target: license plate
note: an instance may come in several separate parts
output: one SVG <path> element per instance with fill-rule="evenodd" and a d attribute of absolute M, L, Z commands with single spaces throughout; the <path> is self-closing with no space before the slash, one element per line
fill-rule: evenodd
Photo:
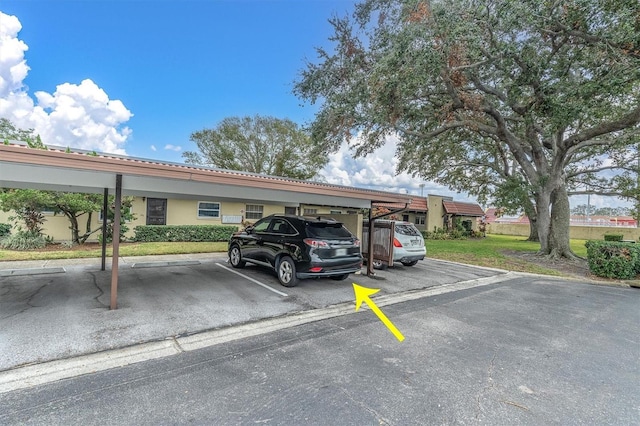
<path fill-rule="evenodd" d="M 415 246 L 420 246 L 421 244 L 420 240 L 412 240 L 412 245 Z"/>
<path fill-rule="evenodd" d="M 348 254 L 348 249 L 345 248 L 335 249 L 335 255 L 339 256 L 343 256 Z"/>

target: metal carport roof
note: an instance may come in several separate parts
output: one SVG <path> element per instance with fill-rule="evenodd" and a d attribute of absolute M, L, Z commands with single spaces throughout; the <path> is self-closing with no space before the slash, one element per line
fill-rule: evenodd
<path fill-rule="evenodd" d="M 407 195 L 262 175 L 179 164 L 90 152 L 71 152 L 62 148 L 50 147 L 46 150 L 30 148 L 19 142 L 11 142 L 0 146 L 0 188 L 23 188 L 90 193 L 102 193 L 106 190 L 116 194 L 164 198 L 185 198 L 214 199 L 222 201 L 256 201 L 295 206 L 302 204 L 327 205 L 357 208 L 370 208 L 373 202 L 410 204 L 412 198 Z M 112 310 L 116 307 L 118 268 L 118 242 L 114 240 L 112 266 Z M 115 219 L 114 226 L 119 226 L 119 220 Z"/>

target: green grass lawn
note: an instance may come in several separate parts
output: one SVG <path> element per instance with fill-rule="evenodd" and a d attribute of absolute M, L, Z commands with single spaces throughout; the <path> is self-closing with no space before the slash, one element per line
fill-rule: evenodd
<path fill-rule="evenodd" d="M 533 254 L 537 252 L 540 244 L 526 241 L 524 236 L 489 235 L 485 238 L 464 240 L 426 240 L 427 256 L 431 258 L 515 271 L 537 273 L 551 275 L 561 275 L 558 271 L 540 266 L 512 256 L 504 255 L 509 252 L 520 252 Z M 227 242 L 163 242 L 161 243 L 123 243 L 120 247 L 120 256 L 134 256 L 221 252 L 225 252 L 227 248 Z M 0 250 L 0 261 L 66 259 L 96 257 L 101 257 L 101 247 L 95 243 L 68 248 L 52 245 L 41 251 L 20 251 Z M 576 255 L 586 258 L 585 240 L 571 240 L 571 248 Z M 107 247 L 107 254 L 111 256 L 111 247 Z"/>
<path fill-rule="evenodd" d="M 227 242 L 155 242 L 153 243 L 122 243 L 120 246 L 120 256 L 134 256 L 157 255 L 198 253 L 221 252 L 227 251 Z M 45 250 L 37 251 L 20 251 L 0 250 L 0 261 L 40 260 L 63 259 L 84 258 L 101 257 L 101 248 L 97 243 L 77 246 L 72 248 L 65 248 L 54 245 L 48 246 Z M 107 255 L 111 256 L 112 250 L 109 245 L 107 248 Z"/>
<path fill-rule="evenodd" d="M 540 247 L 539 243 L 526 241 L 526 237 L 502 235 L 488 235 L 484 238 L 464 240 L 426 240 L 427 256 L 432 258 L 515 271 L 537 273 L 552 275 L 559 275 L 559 272 L 546 268 L 541 267 L 526 261 L 507 256 L 504 252 L 536 253 Z M 587 254 L 585 244 L 586 240 L 571 240 L 570 244 L 573 251 L 578 256 L 586 258 Z"/>

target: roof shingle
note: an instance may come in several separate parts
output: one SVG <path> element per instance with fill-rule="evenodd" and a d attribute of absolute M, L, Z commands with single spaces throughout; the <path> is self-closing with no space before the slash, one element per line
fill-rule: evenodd
<path fill-rule="evenodd" d="M 443 206 L 446 213 L 454 215 L 461 216 L 481 217 L 485 215 L 485 213 L 479 205 L 474 203 L 469 203 L 450 201 L 443 201 Z"/>

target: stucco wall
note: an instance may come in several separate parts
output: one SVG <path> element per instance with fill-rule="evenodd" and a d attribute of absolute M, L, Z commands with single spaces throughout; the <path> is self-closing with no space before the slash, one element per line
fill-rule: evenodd
<path fill-rule="evenodd" d="M 444 213 L 443 202 L 443 197 L 429 194 L 428 199 L 428 206 L 427 217 L 425 226 L 425 230 L 432 231 L 436 228 L 443 228 L 444 223 L 443 218 Z"/>
<path fill-rule="evenodd" d="M 243 227 L 243 224 L 223 223 L 223 216 L 240 216 L 245 219 L 245 211 L 247 204 L 263 205 L 263 217 L 273 214 L 283 214 L 286 208 L 281 205 L 271 205 L 254 202 L 220 202 L 220 218 L 198 218 L 198 202 L 203 200 L 190 200 L 168 199 L 166 213 L 166 225 L 223 225 Z M 305 205 L 301 208 L 317 208 L 317 215 L 332 217 L 344 223 L 349 230 L 360 238 L 362 234 L 362 214 L 345 214 L 356 209 L 350 209 L 335 207 Z M 46 221 L 43 227 L 43 234 L 52 238 L 57 242 L 71 240 L 70 223 L 66 217 L 62 215 L 45 214 Z M 125 224 L 129 229 L 125 236 L 129 238 L 134 236 L 134 228 L 139 225 L 146 225 L 147 201 L 145 197 L 134 197 L 131 210 L 135 218 Z M 91 219 L 91 229 L 96 229 L 101 225 L 99 212 L 94 212 Z M 12 213 L 0 212 L 0 223 L 12 223 L 8 218 Z M 81 231 L 85 229 L 87 215 L 83 215 L 78 218 Z M 98 241 L 99 232 L 91 236 L 87 241 Z M 332 214 L 331 211 L 340 211 L 344 214 Z M 246 221 L 253 223 L 258 219 Z"/>
<path fill-rule="evenodd" d="M 70 241 L 71 237 L 70 222 L 67 217 L 61 214 L 55 215 L 51 213 L 44 213 L 45 221 L 43 225 L 43 235 L 51 238 L 55 241 Z M 14 221 L 9 220 L 9 216 L 13 216 L 13 212 L 0 212 L 0 223 L 5 223 L 14 225 Z M 78 217 L 78 225 L 82 233 L 86 228 L 87 215 L 82 215 Z M 91 225 L 94 230 L 97 226 L 99 213 L 97 212 L 92 215 Z M 95 233 L 90 240 L 97 240 L 97 236 Z M 20 222 L 20 226 L 24 227 L 24 225 Z"/>
<path fill-rule="evenodd" d="M 347 229 L 361 240 L 362 240 L 363 218 L 363 214 L 357 213 L 359 214 L 339 214 L 323 215 L 334 218 L 337 221 L 342 222 Z"/>
<path fill-rule="evenodd" d="M 574 239 L 595 240 L 603 240 L 605 234 L 622 234 L 624 240 L 633 240 L 638 241 L 640 238 L 640 228 L 614 227 L 598 227 L 576 226 L 570 226 L 570 238 Z M 528 224 L 514 224 L 492 223 L 487 226 L 487 233 L 492 234 L 506 235 L 527 236 L 528 238 L 530 228 Z"/>

